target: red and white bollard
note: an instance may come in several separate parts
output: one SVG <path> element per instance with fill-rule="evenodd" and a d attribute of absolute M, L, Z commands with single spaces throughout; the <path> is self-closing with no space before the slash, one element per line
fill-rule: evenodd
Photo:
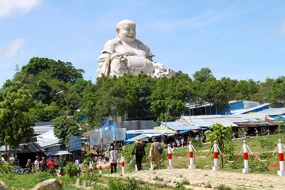
<path fill-rule="evenodd" d="M 61 176 L 60 170 L 61 168 L 59 166 L 57 176 Z"/>
<path fill-rule="evenodd" d="M 92 161 L 89 161 L 89 171 L 92 172 L 93 170 L 93 166 Z"/>
<path fill-rule="evenodd" d="M 243 143 L 244 160 L 244 168 L 242 169 L 242 173 L 245 174 L 250 172 L 250 170 L 248 162 L 248 152 L 247 141 L 245 140 L 243 140 L 244 145 Z"/>
<path fill-rule="evenodd" d="M 137 162 L 135 156 L 134 157 L 134 161 L 135 167 L 135 171 L 138 171 L 137 164 Z"/>
<path fill-rule="evenodd" d="M 168 144 L 168 158 L 169 164 L 168 169 L 173 169 L 174 168 L 172 164 L 172 153 L 170 144 Z"/>
<path fill-rule="evenodd" d="M 193 148 L 192 141 L 190 141 L 189 144 L 189 154 L 190 162 L 189 169 L 195 169 L 196 167 L 194 161 L 193 152 Z"/>
<path fill-rule="evenodd" d="M 282 141 L 280 138 L 278 141 L 278 147 L 279 159 L 280 171 L 277 171 L 277 174 L 280 176 L 285 176 L 285 173 L 284 168 L 285 170 L 284 163 L 284 159 L 283 146 Z"/>
<path fill-rule="evenodd" d="M 124 156 L 123 154 L 121 157 L 121 159 L 122 173 L 123 175 L 125 172 L 125 168 L 124 167 L 125 163 Z"/>
<path fill-rule="evenodd" d="M 101 159 L 99 159 L 99 175 L 102 175 L 102 166 Z"/>
<path fill-rule="evenodd" d="M 212 170 L 215 170 L 213 171 L 219 170 L 218 159 L 218 142 L 216 139 L 214 142 L 214 147 L 213 145 L 214 151 L 214 167 L 213 165 Z"/>
<path fill-rule="evenodd" d="M 149 152 L 150 164 L 150 169 L 148 170 L 154 170 L 152 159 L 151 149 L 152 151 L 151 147 Z"/>

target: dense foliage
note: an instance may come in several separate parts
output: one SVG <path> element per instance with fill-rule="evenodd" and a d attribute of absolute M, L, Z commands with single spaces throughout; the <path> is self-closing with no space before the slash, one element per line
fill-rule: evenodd
<path fill-rule="evenodd" d="M 1 102 L 0 103 L 0 145 L 4 144 L 13 147 L 11 148 L 17 147 L 20 142 L 21 142 L 23 137 L 30 137 L 33 133 L 33 129 L 30 127 L 32 124 L 31 120 L 28 114 L 29 109 L 32 107 L 32 103 L 31 90 L 27 89 L 26 85 L 24 85 L 20 82 L 14 82 L 7 80 L 0 92 L 0 98 Z"/>
<path fill-rule="evenodd" d="M 194 113 L 193 110 L 187 110 L 186 105 L 192 105 L 192 107 L 208 104 L 215 109 L 210 109 L 210 114 L 216 114 L 223 110 L 227 110 L 230 100 L 251 100 L 261 102 L 266 102 L 280 104 L 284 104 L 285 98 L 285 77 L 281 76 L 276 79 L 267 78 L 265 82 L 255 81 L 251 79 L 238 81 L 234 79 L 224 77 L 218 80 L 209 68 L 202 68 L 194 73 L 192 78 L 179 70 L 174 77 L 154 79 L 142 73 L 137 76 L 129 74 L 119 77 L 108 78 L 103 76 L 97 79 L 96 83 L 92 83 L 92 81 L 83 79 L 84 70 L 74 68 L 71 62 L 56 61 L 51 59 L 34 57 L 30 59 L 27 65 L 23 66 L 21 70 L 16 72 L 12 81 L 7 80 L 1 89 L 0 102 L 1 107 L 0 114 L 0 145 L 3 141 L 17 144 L 21 136 L 28 136 L 32 132 L 29 127 L 32 123 L 42 121 L 51 121 L 61 116 L 65 117 L 69 116 L 81 123 L 81 127 L 84 132 L 99 126 L 106 117 L 113 116 L 121 116 L 126 119 L 131 120 L 144 120 L 171 121 L 183 114 L 206 114 L 206 107 L 199 109 L 199 112 Z M 57 132 L 64 133 L 64 130 Z"/>

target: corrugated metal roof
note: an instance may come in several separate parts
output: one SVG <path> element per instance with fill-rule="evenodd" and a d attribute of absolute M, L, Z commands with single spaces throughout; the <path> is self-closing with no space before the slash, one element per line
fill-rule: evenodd
<path fill-rule="evenodd" d="M 33 126 L 32 128 L 34 129 L 34 133 L 37 134 L 41 134 L 46 132 L 50 130 L 53 130 L 53 126 L 51 125 L 47 126 Z"/>
<path fill-rule="evenodd" d="M 44 149 L 37 143 L 33 142 L 33 143 L 24 144 L 20 144 L 18 148 L 13 151 L 13 152 L 18 153 L 31 153 L 44 152 Z"/>
<path fill-rule="evenodd" d="M 246 121 L 243 122 L 250 121 L 264 121 L 266 116 L 267 115 L 261 112 L 255 112 L 257 113 L 245 114 L 241 114 L 238 116 L 242 118 Z"/>
<path fill-rule="evenodd" d="M 246 119 L 243 118 L 239 116 L 241 115 L 224 115 L 224 118 L 231 122 L 236 123 L 244 122 L 248 122 L 250 120 Z"/>
<path fill-rule="evenodd" d="M 186 122 L 166 122 L 166 126 L 171 129 L 176 131 L 183 130 L 196 130 L 201 128 L 198 127 L 193 125 L 193 124 Z"/>
<path fill-rule="evenodd" d="M 262 113 L 266 115 L 272 116 L 283 115 L 285 114 L 285 108 L 270 108 L 272 109 L 263 110 L 259 112 Z"/>
<path fill-rule="evenodd" d="M 218 123 L 221 124 L 226 127 L 229 126 L 237 126 L 236 124 L 228 120 L 222 115 L 205 115 L 203 116 L 183 116 L 183 119 L 188 122 L 192 124 L 197 127 L 208 127 Z"/>
<path fill-rule="evenodd" d="M 168 128 L 163 124 L 161 125 L 153 128 L 157 130 L 162 134 L 176 134 L 176 131 L 174 130 L 172 130 Z"/>
<path fill-rule="evenodd" d="M 56 156 L 70 154 L 73 154 L 67 151 L 58 150 L 60 151 L 56 151 L 46 152 L 46 155 L 51 156 Z"/>

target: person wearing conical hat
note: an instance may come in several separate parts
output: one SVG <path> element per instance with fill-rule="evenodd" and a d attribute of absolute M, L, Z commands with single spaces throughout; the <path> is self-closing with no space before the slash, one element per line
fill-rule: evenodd
<path fill-rule="evenodd" d="M 136 162 L 137 164 L 137 168 L 138 170 L 142 170 L 142 159 L 145 155 L 146 157 L 145 148 L 144 150 L 144 145 L 142 144 L 140 139 L 138 139 L 137 138 L 136 143 L 132 152 L 132 155 L 135 155 Z"/>

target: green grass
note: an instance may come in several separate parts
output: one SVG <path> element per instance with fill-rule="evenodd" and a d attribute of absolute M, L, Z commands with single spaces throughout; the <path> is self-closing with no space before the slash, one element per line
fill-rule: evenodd
<path fill-rule="evenodd" d="M 22 175 L 16 175 L 12 173 L 0 174 L 0 179 L 5 182 L 10 189 L 30 189 L 34 187 L 39 183 L 45 180 L 56 177 L 48 173 L 42 172 Z M 285 137 L 285 135 L 276 134 L 278 135 L 262 136 L 251 138 L 247 138 L 247 143 L 253 154 L 265 160 L 270 157 L 277 146 L 278 139 Z M 249 166 L 252 170 L 253 173 L 272 174 L 276 175 L 278 168 L 272 169 L 267 169 L 268 164 L 278 164 L 279 162 L 276 152 L 273 157 L 269 161 L 263 162 L 256 160 L 251 156 L 249 156 Z M 187 149 L 189 147 L 185 147 L 174 150 L 175 155 L 172 156 L 172 161 L 174 168 L 188 168 L 189 162 L 189 153 Z M 94 176 L 80 177 L 82 181 L 90 181 L 95 182 L 91 186 L 95 184 L 98 189 L 109 189 L 99 184 L 107 184 L 111 177 L 114 181 L 119 181 L 119 180 L 109 176 L 105 178 L 104 174 L 109 174 L 110 172 L 108 167 L 102 170 L 103 175 L 99 178 L 99 170 L 94 171 Z M 213 153 L 210 153 L 208 157 L 204 158 L 199 157 L 195 153 L 195 162 L 196 168 L 200 169 L 211 170 L 213 163 Z M 224 161 L 224 167 L 220 169 L 220 170 L 240 173 L 243 167 L 243 151 L 238 159 L 234 163 Z M 74 177 L 64 176 L 57 179 L 63 182 L 63 189 L 74 190 L 78 190 L 83 188 L 75 187 L 75 182 L 79 177 Z M 237 139 L 230 142 L 235 148 L 235 156 L 241 152 L 244 139 Z M 202 156 L 206 156 L 211 148 L 209 144 L 205 144 L 201 147 L 195 147 L 196 151 Z M 157 175 L 157 184 L 147 184 L 147 182 L 137 182 L 137 185 L 147 185 L 154 189 L 165 188 L 167 187 L 161 187 L 160 183 L 163 182 Z M 134 165 L 130 165 L 127 161 L 125 164 L 125 173 L 134 172 Z M 148 170 L 150 166 L 149 160 L 143 159 L 143 170 Z M 168 160 L 165 151 L 164 159 L 162 162 L 162 168 L 167 168 L 168 164 Z M 128 180 L 121 178 L 122 183 L 136 183 L 132 180 Z M 261 147 L 262 142 L 266 144 L 273 144 L 273 146 L 269 148 L 267 146 Z M 121 167 L 119 166 L 116 173 L 121 173 Z M 178 184 L 176 189 L 185 189 Z M 219 157 L 219 163 L 221 167 L 221 157 Z M 188 183 L 188 181 L 184 181 L 183 185 Z M 225 187 L 221 187 L 222 190 Z M 167 188 L 171 189 L 171 187 Z"/>
<path fill-rule="evenodd" d="M 273 152 L 276 148 L 278 143 L 278 139 L 285 137 L 285 135 L 281 134 L 275 134 L 277 135 L 262 136 L 247 138 L 246 140 L 249 148 L 255 156 L 257 156 L 262 160 L 267 160 L 271 156 Z M 213 153 L 210 153 L 208 157 L 204 158 L 199 157 L 198 155 L 204 156 L 208 155 L 210 149 L 211 149 L 210 145 L 206 143 L 201 147 L 194 147 L 199 154 L 194 154 L 195 156 L 195 162 L 196 168 L 201 169 L 207 169 L 211 170 L 213 163 Z M 243 145 L 243 139 L 235 139 L 229 143 L 234 146 L 235 154 L 235 158 L 241 152 L 240 158 L 233 163 L 224 161 L 224 167 L 220 170 L 239 172 L 241 172 L 243 165 L 243 151 L 241 151 Z M 276 174 L 277 169 L 271 169 L 263 171 L 264 164 L 274 164 L 278 163 L 278 158 L 276 152 L 270 160 L 263 162 L 254 159 L 249 150 L 249 166 L 255 169 L 251 172 L 258 173 Z M 188 152 L 184 157 L 180 158 L 184 154 L 188 147 L 176 149 L 175 148 L 174 153 L 178 156 L 172 156 L 172 163 L 175 168 L 187 168 L 189 164 L 189 156 Z M 272 147 L 268 146 L 262 147 L 261 145 L 261 141 L 265 142 Z M 221 155 L 218 160 L 221 167 Z M 165 160 L 165 164 L 167 165 L 169 161 Z M 234 157 L 230 160 L 229 161 L 234 161 Z M 236 164 L 236 166 L 232 165 Z"/>

